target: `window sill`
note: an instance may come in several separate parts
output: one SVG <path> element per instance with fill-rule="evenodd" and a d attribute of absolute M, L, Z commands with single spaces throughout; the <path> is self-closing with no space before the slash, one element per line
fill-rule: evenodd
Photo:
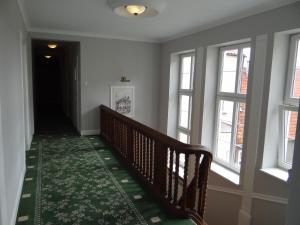
<path fill-rule="evenodd" d="M 240 178 L 239 174 L 236 173 L 219 164 L 215 163 L 217 162 L 212 162 L 211 165 L 211 170 L 216 173 L 233 183 L 237 185 L 241 184 L 240 183 Z"/>
<path fill-rule="evenodd" d="M 270 175 L 282 181 L 287 182 L 288 180 L 289 175 L 288 171 L 283 170 L 278 168 L 264 168 L 266 169 L 261 169 L 259 170 L 268 175 Z"/>

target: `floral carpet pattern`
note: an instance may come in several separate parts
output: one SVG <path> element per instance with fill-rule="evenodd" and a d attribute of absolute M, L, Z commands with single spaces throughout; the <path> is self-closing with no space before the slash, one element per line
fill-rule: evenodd
<path fill-rule="evenodd" d="M 30 149 L 27 153 L 27 166 L 16 224 L 37 225 L 113 225 L 140 225 L 151 224 L 182 225 L 194 224 L 190 219 L 179 219 L 167 214 L 148 192 L 133 178 L 129 174 L 117 159 L 109 146 L 105 146 L 100 137 L 94 136 L 83 137 L 71 132 L 66 132 L 59 134 L 40 134 L 35 136 Z"/>

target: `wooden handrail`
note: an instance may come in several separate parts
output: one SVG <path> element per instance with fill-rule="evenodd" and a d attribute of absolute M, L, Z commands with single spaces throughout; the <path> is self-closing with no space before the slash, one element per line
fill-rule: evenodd
<path fill-rule="evenodd" d="M 199 225 L 205 224 L 203 219 L 204 213 L 208 174 L 210 167 L 212 156 L 206 147 L 199 145 L 193 145 L 185 144 L 158 131 L 144 125 L 132 119 L 120 114 L 101 104 L 100 109 L 100 121 L 101 135 L 116 151 L 128 167 L 161 201 L 167 210 L 179 217 L 187 218 L 191 218 Z"/>

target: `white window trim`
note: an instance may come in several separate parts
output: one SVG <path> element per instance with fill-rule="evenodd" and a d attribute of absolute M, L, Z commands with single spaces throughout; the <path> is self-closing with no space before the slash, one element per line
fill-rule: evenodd
<path fill-rule="evenodd" d="M 286 130 L 285 111 L 294 111 L 298 112 L 299 103 L 299 99 L 291 97 L 293 88 L 294 86 L 294 77 L 295 73 L 296 61 L 297 57 L 300 57 L 300 56 L 297 56 L 297 44 L 300 39 L 300 34 L 296 34 L 291 36 L 290 40 L 289 57 L 288 62 L 287 77 L 286 81 L 285 88 L 284 104 L 280 106 L 280 115 L 281 121 L 280 119 L 281 127 L 282 127 L 280 137 L 281 135 L 281 142 L 280 147 L 278 151 L 278 156 L 277 165 L 279 169 L 282 169 L 286 171 L 290 169 L 293 166 L 285 162 L 285 138 Z"/>
<path fill-rule="evenodd" d="M 191 135 L 191 128 L 192 108 L 193 101 L 194 87 L 194 80 L 195 60 L 195 52 L 190 52 L 188 53 L 180 54 L 179 57 L 179 73 L 178 92 L 178 103 L 177 108 L 178 112 L 177 117 L 176 123 L 177 121 L 177 140 L 179 137 L 179 133 L 183 133 L 187 135 L 188 137 L 188 143 L 190 143 Z M 190 85 L 191 89 L 181 89 L 182 79 L 182 60 L 184 57 L 188 57 L 190 56 L 192 57 L 191 68 L 191 74 Z M 180 120 L 181 114 L 180 116 L 181 110 L 180 112 L 181 100 L 181 95 L 185 95 L 190 97 L 190 102 L 189 104 L 190 106 L 188 118 L 188 128 L 187 128 L 180 126 Z"/>
<path fill-rule="evenodd" d="M 290 42 L 289 59 L 288 63 L 287 80 L 285 88 L 285 92 L 284 103 L 286 105 L 290 105 L 298 107 L 299 101 L 299 99 L 290 97 L 292 94 L 293 84 L 293 80 L 295 72 L 295 68 L 297 55 L 297 43 L 300 39 L 300 34 L 296 34 L 296 35 L 291 36 Z"/>
<path fill-rule="evenodd" d="M 238 76 L 236 76 L 235 88 L 235 92 L 237 92 L 239 84 L 239 80 L 241 73 L 242 63 L 240 54 L 242 49 L 248 47 L 252 48 L 250 43 L 241 43 L 243 44 L 232 45 L 219 48 L 218 74 L 217 79 L 218 79 L 216 92 L 215 109 L 215 119 L 213 147 L 213 154 L 215 162 L 222 165 L 236 173 L 240 173 L 240 166 L 236 166 L 232 163 L 233 159 L 232 149 L 233 145 L 233 138 L 236 133 L 236 126 L 233 127 L 234 129 L 231 135 L 231 146 L 230 163 L 222 160 L 217 157 L 217 144 L 218 136 L 219 122 L 218 124 L 219 118 L 219 114 L 220 104 L 221 100 L 227 100 L 232 101 L 235 103 L 239 103 L 241 102 L 246 104 L 246 98 L 247 94 L 246 94 L 223 92 L 220 91 L 222 80 L 221 72 L 223 67 L 223 61 L 224 54 L 222 54 L 224 51 L 234 49 L 239 49 L 238 54 L 238 59 L 237 66 Z M 233 113 L 233 117 L 236 121 L 237 114 L 237 104 L 234 104 Z M 243 139 L 246 137 L 244 135 Z"/>

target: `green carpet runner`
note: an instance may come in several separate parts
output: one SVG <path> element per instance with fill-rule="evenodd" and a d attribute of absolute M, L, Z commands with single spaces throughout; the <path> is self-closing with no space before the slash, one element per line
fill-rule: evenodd
<path fill-rule="evenodd" d="M 26 154 L 27 168 L 19 208 L 16 224 L 21 225 L 108 225 L 162 224 L 171 225 L 185 225 L 194 224 L 190 219 L 179 219 L 167 214 L 155 200 L 151 194 L 143 189 L 143 187 L 133 178 L 129 174 L 115 156 L 109 146 L 105 146 L 99 137 L 95 136 L 81 137 L 71 132 L 62 132 L 54 134 L 42 134 L 35 136 L 30 149 Z"/>

